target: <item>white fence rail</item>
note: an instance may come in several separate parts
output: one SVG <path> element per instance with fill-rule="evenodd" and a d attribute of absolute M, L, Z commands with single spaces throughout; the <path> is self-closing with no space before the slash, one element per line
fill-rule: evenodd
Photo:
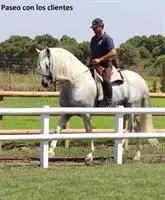
<path fill-rule="evenodd" d="M 165 133 L 133 133 L 129 134 L 124 132 L 123 127 L 123 114 L 131 114 L 158 113 L 165 114 L 165 108 L 125 108 L 121 107 L 115 108 L 61 108 L 57 107 L 51 108 L 46 106 L 43 108 L 0 108 L 0 115 L 36 115 L 36 114 L 41 116 L 41 134 L 29 135 L 0 135 L 0 140 L 39 140 L 41 141 L 40 146 L 40 166 L 44 168 L 48 168 L 48 144 L 49 140 L 60 140 L 69 139 L 73 140 L 86 139 L 115 139 L 115 144 L 114 149 L 115 147 L 114 156 L 115 162 L 118 164 L 122 164 L 122 156 L 123 152 L 122 143 L 122 139 L 137 138 L 165 138 Z M 71 114 L 83 114 L 87 113 L 90 114 L 98 114 L 102 113 L 107 114 L 116 114 L 116 133 L 93 133 L 79 134 L 81 133 L 73 134 L 67 134 L 67 133 L 59 135 L 60 134 L 49 134 L 49 115 L 54 114 L 66 114 L 64 113 Z"/>
<path fill-rule="evenodd" d="M 52 115 L 66 114 L 64 113 L 71 114 L 86 114 L 84 113 L 93 114 L 141 114 L 145 113 L 158 114 L 165 114 L 165 110 L 164 106 L 162 109 L 161 107 L 157 108 L 125 108 L 121 107 L 115 108 L 91 108 L 73 107 L 75 108 L 69 107 L 62 107 L 64 108 L 58 107 L 50 107 L 46 106 L 42 108 L 0 108 L 0 115 L 8 115 L 6 116 L 15 115 L 30 115 L 28 116 L 45 114 Z"/>

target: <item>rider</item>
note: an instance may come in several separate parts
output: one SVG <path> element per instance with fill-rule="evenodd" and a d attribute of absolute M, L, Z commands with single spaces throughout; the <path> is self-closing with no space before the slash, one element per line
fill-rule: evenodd
<path fill-rule="evenodd" d="M 92 38 L 91 41 L 90 45 L 91 51 L 91 56 L 92 64 L 97 66 L 98 65 L 99 65 L 105 68 L 103 75 L 103 80 L 104 80 L 103 84 L 105 92 L 105 94 L 107 98 L 108 106 L 112 106 L 112 86 L 110 82 L 111 77 L 112 65 L 112 60 L 116 61 L 116 52 L 113 40 L 104 30 L 104 23 L 102 19 L 98 18 L 97 18 L 93 20 L 91 28 L 92 28 L 95 34 Z"/>

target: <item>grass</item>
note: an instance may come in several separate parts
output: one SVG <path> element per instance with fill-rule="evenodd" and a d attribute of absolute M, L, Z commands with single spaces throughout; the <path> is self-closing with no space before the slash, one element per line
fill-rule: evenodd
<path fill-rule="evenodd" d="M 165 173 L 164 162 L 164 157 L 158 157 L 155 155 L 164 155 L 165 149 L 163 145 L 154 148 L 146 144 L 142 146 L 142 161 L 138 162 L 131 161 L 128 157 L 133 157 L 135 150 L 135 145 L 129 145 L 129 151 L 126 151 L 124 155 L 124 165 L 120 166 L 117 166 L 107 161 L 98 166 L 95 165 L 91 167 L 84 166 L 78 167 L 63 167 L 65 166 L 56 167 L 52 166 L 47 170 L 42 169 L 37 167 L 37 165 L 27 166 L 20 166 L 13 164 L 8 165 L 0 164 L 0 200 L 25 200 L 23 199 L 36 200 L 50 199 L 65 200 L 105 200 L 109 199 L 114 200 L 126 200 L 130 199 L 137 200 L 163 200 L 165 196 L 165 176 L 162 175 Z M 6 74 L 0 74 L 0 79 L 1 89 L 8 90 L 41 90 L 40 82 L 40 78 L 33 75 L 13 75 L 4 73 Z M 41 107 L 45 105 L 54 106 L 58 106 L 58 100 L 54 98 L 13 98 L 5 98 L 4 107 Z M 4 129 L 39 129 L 40 125 L 40 117 L 15 117 L 6 116 L 4 119 Z M 39 146 L 21 146 L 9 150 L 8 146 L 5 146 L 3 150 L 0 151 L 0 156 L 39 156 Z M 68 149 L 66 149 L 61 146 L 56 149 L 56 156 L 85 156 L 90 150 L 85 146 L 77 147 L 75 143 Z M 115 117 L 93 117 L 93 128 L 114 128 L 115 124 Z M 103 143 L 97 146 L 94 156 L 112 156 L 112 147 L 106 147 Z M 164 128 L 165 116 L 153 117 L 154 125 L 155 128 Z M 75 117 L 71 119 L 71 128 L 82 128 L 83 126 L 81 119 Z M 165 103 L 164 99 L 152 99 L 153 107 L 165 107 Z M 51 117 L 50 122 L 50 128 L 55 128 L 58 121 L 59 117 Z M 152 77 L 147 80 L 150 89 L 153 90 L 153 81 L 155 80 L 160 81 L 154 77 Z M 157 84 L 158 91 L 161 85 Z"/>
<path fill-rule="evenodd" d="M 165 195 L 164 186 L 165 188 L 165 176 L 162 175 L 165 173 L 164 162 L 164 158 L 158 157 L 155 154 L 164 155 L 165 149 L 163 145 L 154 148 L 149 145 L 142 145 L 142 161 L 136 162 L 128 159 L 128 157 L 133 157 L 135 150 L 135 146 L 131 145 L 124 155 L 124 165 L 120 166 L 117 166 L 107 161 L 97 166 L 95 165 L 91 167 L 83 166 L 75 167 L 77 166 L 67 167 L 62 166 L 58 167 L 52 166 L 46 170 L 38 168 L 37 165 L 28 166 L 11 164 L 9 165 L 0 164 L 0 174 L 1 178 L 0 183 L 0 199 L 5 200 L 22 200 L 26 199 L 33 200 L 51 199 L 64 200 L 89 200 L 105 200 L 109 199 L 114 200 L 126 200 L 130 199 L 139 200 L 163 200 Z M 5 98 L 4 107 L 42 107 L 43 105 L 58 106 L 58 101 L 54 98 L 13 98 Z M 40 120 L 39 117 L 12 117 L 6 116 L 4 119 L 4 127 L 7 129 L 30 129 L 39 128 L 40 124 Z M 7 148 L 0 151 L 0 156 L 39 156 L 39 147 L 19 146 L 21 147 L 10 150 Z M 77 147 L 72 145 L 69 149 L 58 147 L 56 151 L 56 156 L 85 156 L 89 151 L 89 149 L 85 147 Z M 110 128 L 114 127 L 114 117 L 94 117 L 93 122 L 93 128 Z M 102 143 L 102 146 L 96 147 L 95 156 L 111 156 L 113 152 L 111 147 L 105 147 Z M 154 117 L 154 124 L 156 128 L 164 128 L 164 117 Z M 76 128 L 84 127 L 80 119 L 75 116 L 71 121 L 71 127 Z M 152 99 L 153 106 L 164 107 L 165 103 L 164 99 Z M 54 128 L 57 123 L 58 117 L 51 117 L 50 124 L 50 128 Z"/>
<path fill-rule="evenodd" d="M 40 85 L 41 78 L 39 75 L 29 74 L 13 74 L 9 72 L 4 72 L 6 73 L 0 73 L 0 81 L 1 89 L 8 90 L 41 90 L 41 83 Z M 47 104 L 47 105 L 54 106 L 58 106 L 58 100 L 54 98 L 20 98 L 12 97 L 14 98 L 9 97 L 11 98 L 5 98 L 4 108 L 5 107 L 41 107 Z M 6 116 L 8 117 L 4 117 L 4 128 L 7 129 L 38 129 L 40 125 L 40 118 L 38 117 L 10 117 Z M 93 128 L 114 128 L 115 124 L 115 118 L 113 117 L 93 117 Z M 146 76 L 144 77 L 152 91 L 153 83 L 155 80 L 157 84 L 157 88 L 159 91 L 160 85 L 157 83 L 161 81 L 159 81 L 159 77 L 150 76 Z M 71 127 L 74 128 L 82 128 L 83 126 L 82 120 L 77 117 L 74 117 L 71 121 Z M 157 128 L 163 128 L 164 124 L 164 117 L 154 117 L 154 126 Z M 165 106 L 165 101 L 162 99 L 153 99 L 153 105 L 156 106 Z M 50 124 L 50 128 L 55 128 L 57 123 L 59 119 L 59 117 L 51 117 Z M 143 74 L 147 74 L 145 73 L 143 72 Z M 30 84 L 29 82 L 30 79 Z"/>
<path fill-rule="evenodd" d="M 165 120 L 165 116 L 154 116 L 153 119 L 153 124 L 155 128 L 163 128 L 161 129 L 165 128 L 164 122 Z M 165 102 L 164 98 L 159 99 L 161 98 L 153 98 L 152 101 L 152 106 L 155 107 L 165 107 Z"/>
<path fill-rule="evenodd" d="M 8 157 L 17 157 L 17 158 L 21 157 L 25 158 L 30 157 L 39 157 L 39 153 L 40 151 L 39 146 L 19 145 L 17 147 L 13 145 L 8 144 L 8 146 L 5 146 L 0 152 L 0 156 L 1 158 Z M 86 142 L 72 143 L 71 142 L 70 148 L 65 148 L 61 145 L 56 148 L 55 153 L 55 157 L 58 158 L 73 158 L 78 157 L 85 158 L 85 157 L 90 151 L 87 140 Z M 148 163 L 148 164 L 159 163 L 163 163 L 165 160 L 164 151 L 165 153 L 165 146 L 161 144 L 158 146 L 154 147 L 149 144 L 150 143 L 146 143 L 142 145 L 141 146 L 141 154 L 142 152 L 141 164 Z M 107 146 L 104 141 L 100 144 L 96 143 L 95 144 L 94 158 L 99 157 L 105 158 L 105 161 L 104 159 L 99 161 L 100 164 L 104 164 L 107 162 L 114 163 L 113 158 L 112 160 L 113 154 L 113 147 L 111 146 Z M 129 144 L 129 149 L 124 151 L 123 160 L 124 164 L 132 163 L 134 161 L 132 160 L 135 155 L 136 147 L 135 145 L 131 144 L 130 146 Z"/>
<path fill-rule="evenodd" d="M 0 166 L 0 199 L 5 200 L 40 200 L 47 199 L 52 200 L 56 199 L 61 200 L 105 200 L 109 199 L 114 200 L 125 200 L 129 199 L 140 200 L 163 200 L 165 195 L 164 186 L 165 188 L 165 176 L 162 175 L 165 173 L 164 163 L 158 162 L 157 161 L 153 162 L 153 154 L 160 153 L 165 150 L 164 146 L 157 148 L 152 148 L 148 145 L 142 145 L 143 156 L 142 161 L 136 162 L 125 158 L 127 156 L 132 156 L 135 151 L 135 147 L 133 144 L 124 157 L 124 163 L 122 166 L 117 166 L 107 160 L 99 165 L 87 166 L 72 166 L 68 167 L 50 165 L 49 169 L 42 169 L 37 167 L 37 164 L 30 165 L 2 164 Z M 57 147 L 56 156 L 85 156 L 89 150 L 84 147 L 72 147 L 69 149 L 65 149 L 61 147 Z M 15 149 L 11 151 L 0 151 L 1 155 L 6 156 L 21 155 L 21 153 L 25 156 L 37 156 L 39 149 L 31 149 L 22 147 L 22 149 Z M 96 148 L 95 156 L 112 156 L 112 148 L 103 146 Z"/>
<path fill-rule="evenodd" d="M 40 97 L 34 98 L 10 97 L 6 97 L 4 103 L 4 107 L 11 107 L 15 108 L 22 107 L 43 107 L 44 105 L 55 106 L 59 106 L 58 102 L 58 98 L 51 97 L 47 98 L 38 98 Z M 4 128 L 7 129 L 39 129 L 40 125 L 40 117 L 38 116 L 33 117 L 29 116 L 5 116 L 4 119 Z M 92 119 L 93 128 L 114 128 L 115 126 L 115 117 L 107 117 L 103 116 L 105 117 L 93 117 Z M 159 116 L 161 117 L 153 117 L 154 127 L 157 128 L 165 128 L 164 125 L 165 117 L 163 116 Z M 71 127 L 74 128 L 83 128 L 83 124 L 81 119 L 78 117 L 73 117 L 71 120 Z M 165 103 L 164 99 L 154 98 L 153 100 L 152 98 L 152 103 L 153 107 L 165 107 Z M 59 119 L 59 117 L 51 117 L 50 120 L 50 128 L 54 130 L 56 126 Z"/>
<path fill-rule="evenodd" d="M 4 200 L 43 200 L 52 200 L 56 199 L 61 200 L 105 200 L 109 199 L 114 200 L 125 200 L 129 199 L 140 200 L 163 200 L 165 195 L 164 187 L 165 185 L 165 176 L 161 175 L 165 173 L 165 169 L 163 164 L 153 165 L 149 164 L 144 165 L 136 163 L 132 164 L 126 164 L 121 166 L 111 165 L 96 166 L 88 167 L 84 166 L 80 167 L 53 167 L 47 170 L 45 170 L 30 166 L 12 167 L 14 166 L 0 168 L 0 173 L 1 177 L 0 184 L 0 197 Z"/>
<path fill-rule="evenodd" d="M 31 91 L 39 91 L 44 88 L 41 87 L 41 76 L 33 74 L 34 73 L 24 74 L 15 74 L 8 72 L 1 72 L 0 75 L 0 86 L 1 90 L 13 90 L 26 91 L 30 90 Z M 30 83 L 29 81 L 30 79 Z"/>
<path fill-rule="evenodd" d="M 124 155 L 124 164 L 120 166 L 115 165 L 108 159 L 98 165 L 88 166 L 72 166 L 68 167 L 60 166 L 59 167 L 51 165 L 49 169 L 42 169 L 37 167 L 37 163 L 28 165 L 19 165 L 14 163 L 10 164 L 0 164 L 0 199 L 5 200 L 25 200 L 23 199 L 32 200 L 53 199 L 64 200 L 89 200 L 105 200 L 109 199 L 114 200 L 125 200 L 129 199 L 140 200 L 144 199 L 147 200 L 163 200 L 165 195 L 164 187 L 165 185 L 165 176 L 163 176 L 165 170 L 163 160 L 156 158 L 156 154 L 163 154 L 165 150 L 165 146 L 153 147 L 149 145 L 142 145 L 142 160 L 138 162 L 133 161 L 127 158 L 129 157 L 133 157 L 135 150 L 135 146 L 131 145 Z M 12 149 L 13 150 L 4 149 L 0 151 L 0 156 L 25 156 L 39 156 L 39 147 L 34 148 L 22 146 L 21 147 Z M 68 149 L 61 147 L 56 148 L 56 157 L 85 156 L 89 151 L 89 149 L 85 147 L 78 147 L 72 146 Z M 112 156 L 112 147 L 107 147 L 103 145 L 97 147 L 94 156 Z"/>
<path fill-rule="evenodd" d="M 28 90 L 33 91 L 37 91 L 44 90 L 41 86 L 40 81 L 41 83 L 41 77 L 42 76 L 31 73 L 27 74 L 22 74 L 12 73 L 9 71 L 2 72 L 4 71 L 0 72 L 0 86 L 2 90 L 17 90 L 26 91 Z M 160 92 L 160 78 L 157 76 L 149 76 L 147 72 L 146 74 L 146 70 L 138 71 L 138 70 L 137 66 L 134 70 L 136 71 L 146 80 L 150 91 L 153 92 L 156 90 L 156 92 Z M 30 83 L 29 81 L 30 79 Z"/>
<path fill-rule="evenodd" d="M 147 84 L 149 88 L 150 92 L 160 92 L 160 86 L 161 88 L 160 79 L 158 76 L 147 76 L 143 78 L 147 81 Z"/>
<path fill-rule="evenodd" d="M 58 102 L 58 98 L 51 97 L 47 98 L 43 98 L 37 97 L 38 98 L 33 98 L 25 97 L 27 98 L 19 97 L 6 97 L 4 101 L 4 107 L 11 107 L 15 108 L 24 107 L 42 107 L 45 105 L 49 105 L 50 107 L 55 106 L 59 106 Z M 4 129 L 40 129 L 40 116 L 4 116 L 3 121 L 3 125 Z M 93 128 L 102 128 L 104 129 L 115 128 L 115 117 L 98 116 L 92 118 L 92 124 Z M 84 126 L 81 118 L 79 117 L 75 117 L 71 118 L 70 123 L 71 128 L 84 128 Z M 161 116 L 157 117 L 153 117 L 153 123 L 155 128 L 161 128 L 159 129 L 165 128 L 164 125 L 165 118 L 164 116 Z M 57 124 L 59 120 L 59 116 L 53 116 L 51 117 L 50 118 L 50 128 L 55 130 Z M 152 99 L 152 102 L 153 106 L 160 107 L 164 107 L 165 103 L 164 99 Z M 12 142 L 12 144 L 24 144 L 28 142 L 25 141 L 22 141 L 18 142 Z M 38 142 L 36 141 L 29 141 L 28 143 L 31 144 L 38 144 Z M 103 143 L 100 140 L 96 142 Z M 4 143 L 3 144 L 9 143 L 8 142 L 8 141 Z"/>
<path fill-rule="evenodd" d="M 50 97 L 48 98 L 29 98 L 11 97 L 6 97 L 4 103 L 4 107 L 11 107 L 15 108 L 22 107 L 43 107 L 44 105 L 55 106 L 59 106 L 57 98 Z M 40 117 L 35 117 L 27 116 L 21 117 L 23 116 L 5 116 L 4 119 L 4 128 L 7 129 L 39 129 L 40 125 Z M 93 123 L 93 127 L 96 128 L 109 128 L 114 127 L 114 117 L 109 118 L 107 117 L 94 117 Z M 83 124 L 81 119 L 78 117 L 73 117 L 71 120 L 71 127 L 74 128 L 83 128 Z M 59 117 L 51 117 L 50 120 L 50 128 L 56 129 L 55 128 L 57 123 L 59 119 Z M 100 120 L 104 121 L 100 124 Z"/>

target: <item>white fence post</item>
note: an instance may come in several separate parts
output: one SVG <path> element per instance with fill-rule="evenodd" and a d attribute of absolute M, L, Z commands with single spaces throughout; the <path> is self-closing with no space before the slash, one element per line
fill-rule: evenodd
<path fill-rule="evenodd" d="M 122 139 L 118 140 L 115 140 L 114 151 L 114 160 L 116 164 L 122 164 L 123 147 L 123 144 Z M 123 133 L 123 114 L 116 114 L 116 133 L 122 135 Z M 119 108 L 123 108 L 123 106 L 119 106 Z"/>
<path fill-rule="evenodd" d="M 40 166 L 43 168 L 48 168 L 49 154 L 48 156 L 49 142 L 47 141 L 41 141 L 40 144 Z M 48 135 L 49 133 L 49 115 L 47 114 L 42 114 L 41 117 L 41 126 L 40 124 L 41 128 L 41 134 Z M 50 106 L 44 106 L 44 108 L 48 108 Z"/>

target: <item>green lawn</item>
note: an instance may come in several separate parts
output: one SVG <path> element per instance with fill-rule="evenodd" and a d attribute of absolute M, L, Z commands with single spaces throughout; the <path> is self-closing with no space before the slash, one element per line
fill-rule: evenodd
<path fill-rule="evenodd" d="M 56 167 L 52 165 L 46 170 L 39 168 L 34 164 L 31 166 L 19 166 L 15 164 L 0 164 L 0 200 L 25 200 L 23 199 L 32 200 L 83 200 L 105 200 L 109 199 L 114 200 L 127 200 L 131 199 L 136 200 L 164 200 L 165 196 L 165 177 L 164 175 L 165 171 L 164 162 L 165 158 L 158 155 L 164 155 L 165 149 L 163 145 L 154 148 L 149 145 L 142 145 L 142 160 L 139 162 L 135 162 L 129 159 L 130 156 L 132 158 L 135 152 L 135 145 L 130 145 L 129 151 L 126 151 L 123 157 L 124 164 L 121 166 L 114 165 L 112 161 L 110 160 L 105 161 L 99 165 L 88 166 Z M 41 107 L 45 105 L 53 106 L 57 106 L 57 99 L 51 98 L 5 98 L 4 107 Z M 4 119 L 4 127 L 7 129 L 39 129 L 40 117 L 10 117 L 6 116 Z M 0 156 L 39 156 L 39 147 L 23 147 L 25 146 L 9 150 L 7 147 L 0 151 Z M 83 147 L 77 147 L 72 145 L 69 149 L 58 147 L 56 151 L 56 157 L 65 156 L 84 156 L 89 152 L 89 148 Z M 110 128 L 114 127 L 114 117 L 94 117 L 93 122 L 93 128 Z M 96 148 L 94 156 L 113 156 L 112 147 L 106 147 L 102 144 Z M 154 117 L 154 124 L 156 128 L 164 128 L 164 117 Z M 76 128 L 83 127 L 81 120 L 75 116 L 71 122 L 71 127 Z M 153 105 L 154 106 L 164 107 L 165 103 L 164 99 L 152 99 Z M 59 117 L 51 117 L 50 127 L 54 128 Z"/>
<path fill-rule="evenodd" d="M 22 107 L 42 107 L 45 105 L 49 105 L 50 107 L 55 106 L 59 106 L 58 102 L 58 98 L 51 97 L 47 98 L 34 98 L 10 97 L 6 97 L 4 103 L 4 107 L 15 107 L 13 108 Z M 40 129 L 40 117 L 38 116 L 4 116 L 4 129 Z M 111 128 L 115 128 L 115 117 L 102 116 L 102 117 L 97 116 L 92 118 L 92 124 L 93 128 L 101 128 L 106 129 Z M 77 117 L 72 117 L 70 125 L 71 125 L 71 128 L 84 128 L 84 126 L 81 118 Z M 154 127 L 157 128 L 165 128 L 164 121 L 165 121 L 165 117 L 163 116 L 159 116 L 161 117 L 153 117 Z M 161 107 L 165 106 L 165 100 L 163 99 L 153 99 L 152 102 L 153 106 Z M 50 117 L 50 127 L 51 129 L 55 129 L 59 119 L 59 117 L 55 116 L 54 117 Z M 31 141 L 28 143 L 33 144 L 37 142 Z M 25 143 L 27 142 L 21 141 L 21 143 Z M 101 142 L 102 143 L 103 142 L 99 140 L 99 142 Z M 18 143 L 16 142 L 11 142 L 14 143 Z"/>
<path fill-rule="evenodd" d="M 4 107 L 16 107 L 14 108 L 21 107 L 43 107 L 44 105 L 55 106 L 59 106 L 57 98 L 50 97 L 48 98 L 19 98 L 11 97 L 9 98 L 5 98 L 4 105 Z M 26 116 L 25 117 L 19 116 L 5 116 L 4 119 L 4 128 L 7 129 L 39 129 L 40 125 L 40 116 L 36 117 Z M 114 117 L 94 117 L 93 120 L 93 128 L 110 128 L 114 127 Z M 77 117 L 73 117 L 71 120 L 71 127 L 74 128 L 84 128 L 81 118 Z M 51 117 L 50 124 L 50 128 L 55 128 L 57 124 L 59 117 Z"/>
<path fill-rule="evenodd" d="M 0 168 L 0 174 L 1 178 L 0 183 L 0 199 L 5 200 L 45 200 L 91 200 L 126 200 L 130 199 L 137 200 L 164 200 L 165 196 L 165 177 L 164 175 L 165 171 L 164 164 L 158 164 L 154 165 L 148 164 L 145 165 L 136 163 L 132 164 L 126 164 L 121 166 L 113 165 L 107 165 L 87 167 L 88 166 L 74 167 L 53 167 L 46 170 L 31 166 L 11 167 L 13 166 Z"/>
<path fill-rule="evenodd" d="M 44 105 L 55 106 L 59 106 L 58 103 L 58 99 L 53 97 L 43 98 L 32 98 L 10 97 L 6 97 L 4 103 L 4 107 L 16 107 L 14 108 L 21 107 L 43 107 Z M 39 129 L 40 125 L 40 117 L 35 117 L 27 116 L 29 117 L 17 116 L 7 116 L 5 117 L 4 118 L 4 128 L 7 129 Z M 114 128 L 115 126 L 115 118 L 113 117 L 93 117 L 93 121 L 92 122 L 93 128 Z M 165 128 L 164 122 L 165 120 L 165 116 L 160 116 L 162 117 L 153 117 L 154 121 L 154 127 L 157 128 Z M 78 117 L 73 117 L 71 120 L 71 127 L 74 128 L 82 128 L 83 126 L 82 120 Z M 154 107 L 165 107 L 165 100 L 163 99 L 156 99 L 156 98 L 151 100 Z M 50 128 L 55 128 L 59 117 L 51 117 L 50 124 Z"/>

